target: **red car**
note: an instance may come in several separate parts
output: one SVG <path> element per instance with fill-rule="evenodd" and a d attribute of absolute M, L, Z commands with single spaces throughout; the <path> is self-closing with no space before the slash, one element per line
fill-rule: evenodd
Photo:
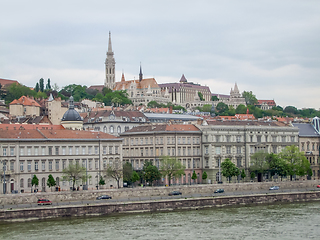
<path fill-rule="evenodd" d="M 50 200 L 46 199 L 38 199 L 37 203 L 39 204 L 37 205 L 52 205 L 52 202 Z"/>
<path fill-rule="evenodd" d="M 317 185 L 317 188 L 320 188 L 320 185 Z"/>

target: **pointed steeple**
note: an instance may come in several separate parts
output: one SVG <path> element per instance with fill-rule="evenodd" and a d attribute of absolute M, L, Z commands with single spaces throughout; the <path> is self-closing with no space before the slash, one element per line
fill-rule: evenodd
<path fill-rule="evenodd" d="M 187 83 L 187 79 L 185 77 L 183 73 L 182 76 L 179 82 L 182 83 Z"/>
<path fill-rule="evenodd" d="M 111 33 L 109 30 L 109 38 L 107 56 L 105 62 L 105 66 L 106 76 L 104 85 L 112 90 L 114 90 L 113 89 L 115 85 L 115 63 L 114 54 L 112 50 L 111 37 Z"/>
<path fill-rule="evenodd" d="M 123 72 L 122 75 L 121 82 L 125 82 L 125 77 Z"/>
<path fill-rule="evenodd" d="M 141 64 L 140 62 L 140 67 L 139 80 L 141 82 L 143 78 L 142 69 Z"/>
<path fill-rule="evenodd" d="M 237 83 L 235 83 L 234 90 L 234 92 L 239 93 L 239 89 L 238 88 Z"/>

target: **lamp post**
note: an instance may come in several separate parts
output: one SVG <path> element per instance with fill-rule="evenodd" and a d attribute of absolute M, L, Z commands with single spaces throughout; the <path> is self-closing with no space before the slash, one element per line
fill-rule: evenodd
<path fill-rule="evenodd" d="M 6 178 L 5 174 L 6 168 L 6 164 L 5 160 L 2 161 L 3 165 L 4 178 L 3 189 L 3 194 L 6 194 Z"/>

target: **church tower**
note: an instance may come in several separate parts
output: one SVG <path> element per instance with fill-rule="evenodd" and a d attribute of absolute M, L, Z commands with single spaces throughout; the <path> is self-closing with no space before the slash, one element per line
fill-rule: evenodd
<path fill-rule="evenodd" d="M 112 91 L 115 86 L 115 63 L 114 54 L 112 50 L 111 38 L 111 34 L 109 31 L 109 35 L 108 50 L 107 55 L 105 63 L 106 71 L 106 76 L 104 86 L 110 88 Z"/>

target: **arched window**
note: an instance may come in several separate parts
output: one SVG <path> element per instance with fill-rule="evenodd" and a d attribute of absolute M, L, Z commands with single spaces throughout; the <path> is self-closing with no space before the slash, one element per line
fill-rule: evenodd
<path fill-rule="evenodd" d="M 112 126 L 110 126 L 110 131 L 109 131 L 111 134 L 114 133 L 114 127 Z"/>
<path fill-rule="evenodd" d="M 125 131 L 128 131 L 129 129 L 129 127 L 127 125 L 125 128 Z"/>
<path fill-rule="evenodd" d="M 117 128 L 117 133 L 121 133 L 121 127 L 119 125 Z"/>
<path fill-rule="evenodd" d="M 56 186 L 59 186 L 60 184 L 60 180 L 58 176 L 56 179 Z"/>
<path fill-rule="evenodd" d="M 20 188 L 24 188 L 24 179 L 22 177 L 20 180 Z"/>
<path fill-rule="evenodd" d="M 108 127 L 104 126 L 103 131 L 105 133 L 107 133 L 107 128 Z"/>
<path fill-rule="evenodd" d="M 28 188 L 31 188 L 31 178 L 28 178 L 27 183 L 28 181 L 27 186 L 28 184 Z"/>

